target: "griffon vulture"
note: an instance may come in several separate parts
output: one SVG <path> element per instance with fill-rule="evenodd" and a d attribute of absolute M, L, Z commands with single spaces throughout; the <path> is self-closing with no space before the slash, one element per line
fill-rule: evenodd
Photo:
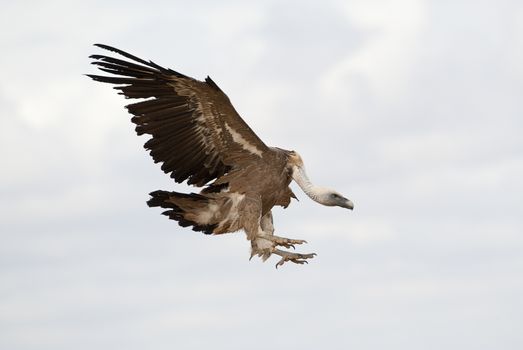
<path fill-rule="evenodd" d="M 267 146 L 251 129 L 236 111 L 226 95 L 210 77 L 200 81 L 106 45 L 96 44 L 100 48 L 119 54 L 124 59 L 101 55 L 92 55 L 93 64 L 111 76 L 87 75 L 94 80 L 117 85 L 113 88 L 127 98 L 141 100 L 126 106 L 139 135 L 146 134 L 151 136 L 144 146 L 157 164 L 162 162 L 161 169 L 177 182 L 183 182 L 203 188 L 200 192 L 188 194 L 161 190 L 150 193 L 149 206 L 165 208 L 163 214 L 176 221 L 183 227 L 192 226 L 193 230 L 215 235 L 244 230 L 251 245 L 251 259 L 255 254 L 265 260 L 274 253 L 281 257 L 276 267 L 288 262 L 303 264 L 316 254 L 301 254 L 278 249 L 279 247 L 290 248 L 306 242 L 298 239 L 290 239 L 274 235 L 273 221 L 271 210 L 275 205 L 287 207 L 295 196 L 288 186 L 293 179 L 311 199 L 323 205 L 353 209 L 353 203 L 336 191 L 312 184 L 307 176 L 302 159 L 297 152 Z"/>

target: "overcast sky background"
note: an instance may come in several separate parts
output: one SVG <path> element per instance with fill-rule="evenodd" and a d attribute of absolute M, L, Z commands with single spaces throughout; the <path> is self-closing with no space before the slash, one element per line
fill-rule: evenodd
<path fill-rule="evenodd" d="M 3 1 L 0 16 L 0 286 L 0 349 L 7 349 L 284 349 L 523 349 L 523 5 L 522 1 L 335 0 L 314 2 L 300 1 Z M 274 212 L 276 234 L 309 241 L 298 250 L 319 254 L 308 266 L 289 265 L 274 270 L 277 259 L 248 261 L 250 247 L 242 232 L 213 238 L 181 228 L 144 204 L 151 190 L 187 189 L 170 181 L 142 148 L 145 138 L 136 137 L 124 107 L 127 102 L 108 86 L 91 81 L 81 74 L 94 72 L 87 55 L 103 52 L 91 45 L 97 42 L 113 45 L 202 80 L 208 73 L 230 97 L 239 112 L 267 144 L 299 151 L 314 182 L 337 189 L 355 202 L 355 211 L 318 206 L 294 186 L 300 201 Z"/>

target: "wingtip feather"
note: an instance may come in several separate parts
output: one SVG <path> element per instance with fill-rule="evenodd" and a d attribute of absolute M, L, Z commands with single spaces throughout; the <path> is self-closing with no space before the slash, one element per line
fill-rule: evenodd
<path fill-rule="evenodd" d="M 97 43 L 96 43 L 92 45 L 106 50 L 113 51 L 118 50 L 113 47 L 108 45 Z"/>

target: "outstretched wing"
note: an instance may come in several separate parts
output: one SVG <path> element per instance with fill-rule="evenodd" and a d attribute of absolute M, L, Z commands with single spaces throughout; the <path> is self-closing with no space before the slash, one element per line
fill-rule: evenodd
<path fill-rule="evenodd" d="M 136 124 L 137 135 L 148 134 L 152 136 L 143 146 L 149 151 L 155 162 L 163 162 L 161 168 L 177 182 L 186 181 L 190 184 L 201 186 L 235 168 L 241 167 L 254 158 L 262 157 L 269 149 L 258 137 L 238 114 L 223 91 L 208 77 L 202 82 L 158 65 L 151 61 L 146 61 L 115 48 L 98 44 L 94 45 L 119 54 L 129 60 L 100 55 L 92 55 L 93 63 L 102 71 L 113 74 L 112 76 L 87 75 L 94 80 L 107 83 L 116 84 L 115 89 L 128 98 L 145 100 L 125 106 L 133 116 L 132 122 Z"/>

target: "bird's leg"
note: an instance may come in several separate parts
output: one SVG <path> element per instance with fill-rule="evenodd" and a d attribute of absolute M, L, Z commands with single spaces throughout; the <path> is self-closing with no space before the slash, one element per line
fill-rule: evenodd
<path fill-rule="evenodd" d="M 274 243 L 274 245 L 281 246 L 287 248 L 291 248 L 295 249 L 294 245 L 299 244 L 308 243 L 304 240 L 290 239 L 273 235 L 274 230 L 272 214 L 270 211 L 261 218 L 260 223 L 260 227 L 263 234 L 258 236 L 263 239 L 270 241 Z"/>
<path fill-rule="evenodd" d="M 270 241 L 264 236 L 256 236 L 251 242 L 251 254 L 250 259 L 256 255 L 260 257 L 265 262 L 271 255 L 274 248 L 275 250 L 274 244 Z"/>
<path fill-rule="evenodd" d="M 306 259 L 311 259 L 317 254 L 313 253 L 307 254 L 302 254 L 283 251 L 278 249 L 274 248 L 272 252 L 272 253 L 280 256 L 281 257 L 280 261 L 276 264 L 276 268 L 283 265 L 284 263 L 289 261 L 297 264 L 301 264 L 308 263 Z"/>
<path fill-rule="evenodd" d="M 290 239 L 273 235 L 274 230 L 271 212 L 269 212 L 261 218 L 259 228 L 257 232 L 251 240 L 251 258 L 255 255 L 261 257 L 263 261 L 267 260 L 272 254 L 280 255 L 281 259 L 275 266 L 278 267 L 289 261 L 298 264 L 302 264 L 307 263 L 306 259 L 312 258 L 317 254 L 303 254 L 287 252 L 276 248 L 277 246 L 281 246 L 294 249 L 294 244 L 302 244 L 307 242 L 304 240 Z"/>

